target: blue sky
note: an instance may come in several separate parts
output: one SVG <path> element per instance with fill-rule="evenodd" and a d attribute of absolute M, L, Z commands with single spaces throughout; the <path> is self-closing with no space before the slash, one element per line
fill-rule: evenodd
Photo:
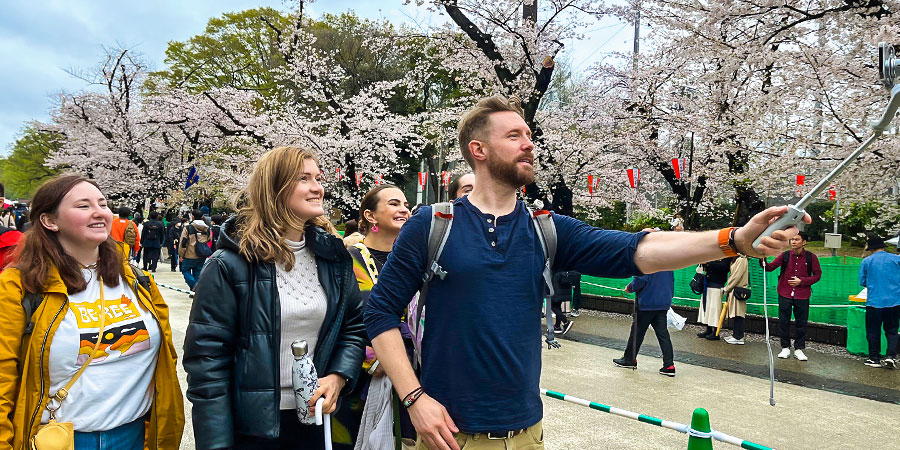
<path fill-rule="evenodd" d="M 68 69 L 83 70 L 96 67 L 103 53 L 103 47 L 127 46 L 141 52 L 154 70 L 163 68 L 164 53 L 169 41 L 180 41 L 202 33 L 209 18 L 228 12 L 266 6 L 285 11 L 293 8 L 294 2 L 282 0 L 211 0 L 132 2 L 101 0 L 5 0 L 0 18 L 0 58 L 4 66 L 0 76 L 0 154 L 6 154 L 27 120 L 47 121 L 53 104 L 53 96 L 61 91 L 76 92 L 87 88 L 87 83 L 70 75 Z M 423 8 L 403 4 L 403 0 L 384 0 L 377 2 L 354 0 L 321 0 L 306 5 L 306 13 L 316 16 L 326 12 L 335 13 L 352 10 L 362 17 L 388 19 L 394 23 L 424 24 L 444 22 L 445 16 L 433 16 Z M 631 48 L 631 28 L 612 20 L 597 23 L 588 33 L 590 39 L 566 49 L 573 64 L 582 69 L 601 58 L 604 52 L 615 50 L 622 51 Z"/>

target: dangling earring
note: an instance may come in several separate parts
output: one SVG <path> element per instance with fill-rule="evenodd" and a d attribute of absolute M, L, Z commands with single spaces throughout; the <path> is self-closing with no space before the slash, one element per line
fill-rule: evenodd
<path fill-rule="evenodd" d="M 371 230 L 373 233 L 377 233 L 379 230 L 378 226 L 377 225 L 373 225 L 371 229 Z"/>

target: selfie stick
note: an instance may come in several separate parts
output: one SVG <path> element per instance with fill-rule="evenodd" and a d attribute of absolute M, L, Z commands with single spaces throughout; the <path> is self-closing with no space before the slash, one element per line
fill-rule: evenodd
<path fill-rule="evenodd" d="M 805 208 L 830 185 L 831 181 L 839 175 L 873 142 L 885 132 L 900 106 L 900 63 L 900 59 L 895 57 L 893 47 L 882 42 L 879 46 L 879 72 L 882 83 L 892 91 L 889 103 L 883 115 L 879 121 L 872 125 L 873 134 L 845 159 L 798 202 L 793 205 L 788 205 L 788 211 L 768 227 L 753 243 L 753 249 L 757 251 L 763 237 L 771 236 L 774 231 L 786 229 L 800 224 L 806 214 Z"/>

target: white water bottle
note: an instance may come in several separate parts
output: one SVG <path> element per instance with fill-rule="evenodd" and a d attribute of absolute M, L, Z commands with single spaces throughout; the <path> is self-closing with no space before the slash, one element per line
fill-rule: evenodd
<path fill-rule="evenodd" d="M 314 365 L 308 354 L 308 343 L 304 340 L 297 340 L 292 343 L 291 347 L 294 357 L 294 361 L 292 367 L 292 381 L 294 392 L 298 417 L 301 423 L 313 426 L 316 422 L 314 417 L 309 417 L 309 403 L 315 391 L 319 386 L 318 379 Z"/>

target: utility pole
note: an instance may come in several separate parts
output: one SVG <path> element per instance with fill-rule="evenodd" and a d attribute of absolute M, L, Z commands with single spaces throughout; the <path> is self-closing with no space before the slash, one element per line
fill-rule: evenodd
<path fill-rule="evenodd" d="M 637 71 L 637 58 L 639 54 L 640 25 L 640 0 L 636 4 L 636 13 L 634 27 L 634 33 L 633 56 L 633 72 L 636 77 Z"/>
<path fill-rule="evenodd" d="M 839 199 L 837 195 L 835 195 L 835 203 L 833 216 L 834 220 L 833 227 L 833 233 L 836 234 L 838 233 L 838 217 L 840 209 L 839 206 Z M 836 249 L 832 248 L 832 257 L 836 256 Z"/>

